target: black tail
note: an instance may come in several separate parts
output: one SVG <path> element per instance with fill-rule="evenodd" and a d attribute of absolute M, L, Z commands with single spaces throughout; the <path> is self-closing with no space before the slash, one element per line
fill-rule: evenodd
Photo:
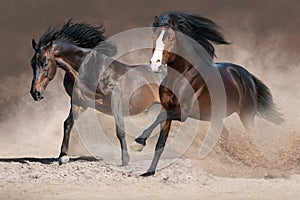
<path fill-rule="evenodd" d="M 285 121 L 284 120 L 281 113 L 279 112 L 274 103 L 273 98 L 269 89 L 264 83 L 254 76 L 252 75 L 254 81 L 256 86 L 257 92 L 257 103 L 258 113 L 260 117 L 267 119 L 267 120 L 279 125 L 283 123 Z"/>

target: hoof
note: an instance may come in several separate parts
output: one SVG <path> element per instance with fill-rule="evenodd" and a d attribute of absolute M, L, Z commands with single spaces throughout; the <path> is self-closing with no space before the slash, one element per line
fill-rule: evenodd
<path fill-rule="evenodd" d="M 149 171 L 151 172 L 147 172 L 140 175 L 140 176 L 144 177 L 148 177 L 154 175 L 155 173 L 155 171 Z"/>
<path fill-rule="evenodd" d="M 69 162 L 70 159 L 69 156 L 66 155 L 59 158 L 59 165 L 66 164 L 68 162 Z"/>
<path fill-rule="evenodd" d="M 127 166 L 129 162 L 130 161 L 122 161 L 121 167 L 122 166 Z"/>
<path fill-rule="evenodd" d="M 127 156 L 123 157 L 121 166 L 127 166 L 130 160 L 130 158 L 128 154 Z"/>
<path fill-rule="evenodd" d="M 142 151 L 145 146 L 134 141 L 130 146 L 132 150 L 136 151 L 140 151 L 138 152 Z"/>

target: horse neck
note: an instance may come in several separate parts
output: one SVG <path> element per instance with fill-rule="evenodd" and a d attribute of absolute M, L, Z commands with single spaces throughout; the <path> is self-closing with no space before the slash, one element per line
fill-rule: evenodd
<path fill-rule="evenodd" d="M 183 78 L 190 82 L 191 85 L 195 90 L 196 91 L 198 87 L 202 86 L 205 82 L 205 77 L 206 72 L 201 72 L 189 62 L 183 58 L 177 55 L 174 61 L 170 63 L 168 63 L 168 68 L 172 68 L 174 70 L 168 70 L 167 76 L 168 84 L 174 84 Z M 178 77 L 178 73 L 182 75 Z"/>
<path fill-rule="evenodd" d="M 186 60 L 180 56 L 178 55 L 176 55 L 175 59 L 171 62 L 167 63 L 168 67 L 169 67 L 173 69 L 182 74 L 183 74 L 192 69 L 193 67 L 193 65 L 191 64 Z"/>
<path fill-rule="evenodd" d="M 54 57 L 58 66 L 62 69 L 73 78 L 75 79 L 78 77 L 77 73 L 85 57 L 89 51 L 86 50 L 69 43 L 56 43 L 53 48 L 54 50 Z"/>

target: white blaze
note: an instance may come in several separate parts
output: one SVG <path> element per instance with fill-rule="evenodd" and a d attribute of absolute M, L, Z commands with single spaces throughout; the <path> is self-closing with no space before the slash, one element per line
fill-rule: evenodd
<path fill-rule="evenodd" d="M 153 55 L 151 59 L 151 68 L 153 72 L 159 72 L 160 69 L 159 68 L 162 64 L 163 52 L 165 44 L 163 42 L 163 38 L 165 31 L 166 30 L 162 30 L 161 34 L 159 36 L 156 41 L 156 47 L 154 51 Z"/>

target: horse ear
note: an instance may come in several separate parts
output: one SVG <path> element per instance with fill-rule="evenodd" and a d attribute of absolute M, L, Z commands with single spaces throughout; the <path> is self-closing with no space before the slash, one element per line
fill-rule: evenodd
<path fill-rule="evenodd" d="M 158 16 L 155 16 L 154 19 L 154 24 L 156 24 L 160 21 L 159 20 Z"/>
<path fill-rule="evenodd" d="M 37 50 L 37 44 L 35 40 L 36 39 L 32 39 L 32 48 L 35 50 Z"/>
<path fill-rule="evenodd" d="M 176 29 L 177 28 L 177 24 L 174 18 L 172 17 L 174 16 L 170 16 L 170 23 L 172 27 Z"/>

